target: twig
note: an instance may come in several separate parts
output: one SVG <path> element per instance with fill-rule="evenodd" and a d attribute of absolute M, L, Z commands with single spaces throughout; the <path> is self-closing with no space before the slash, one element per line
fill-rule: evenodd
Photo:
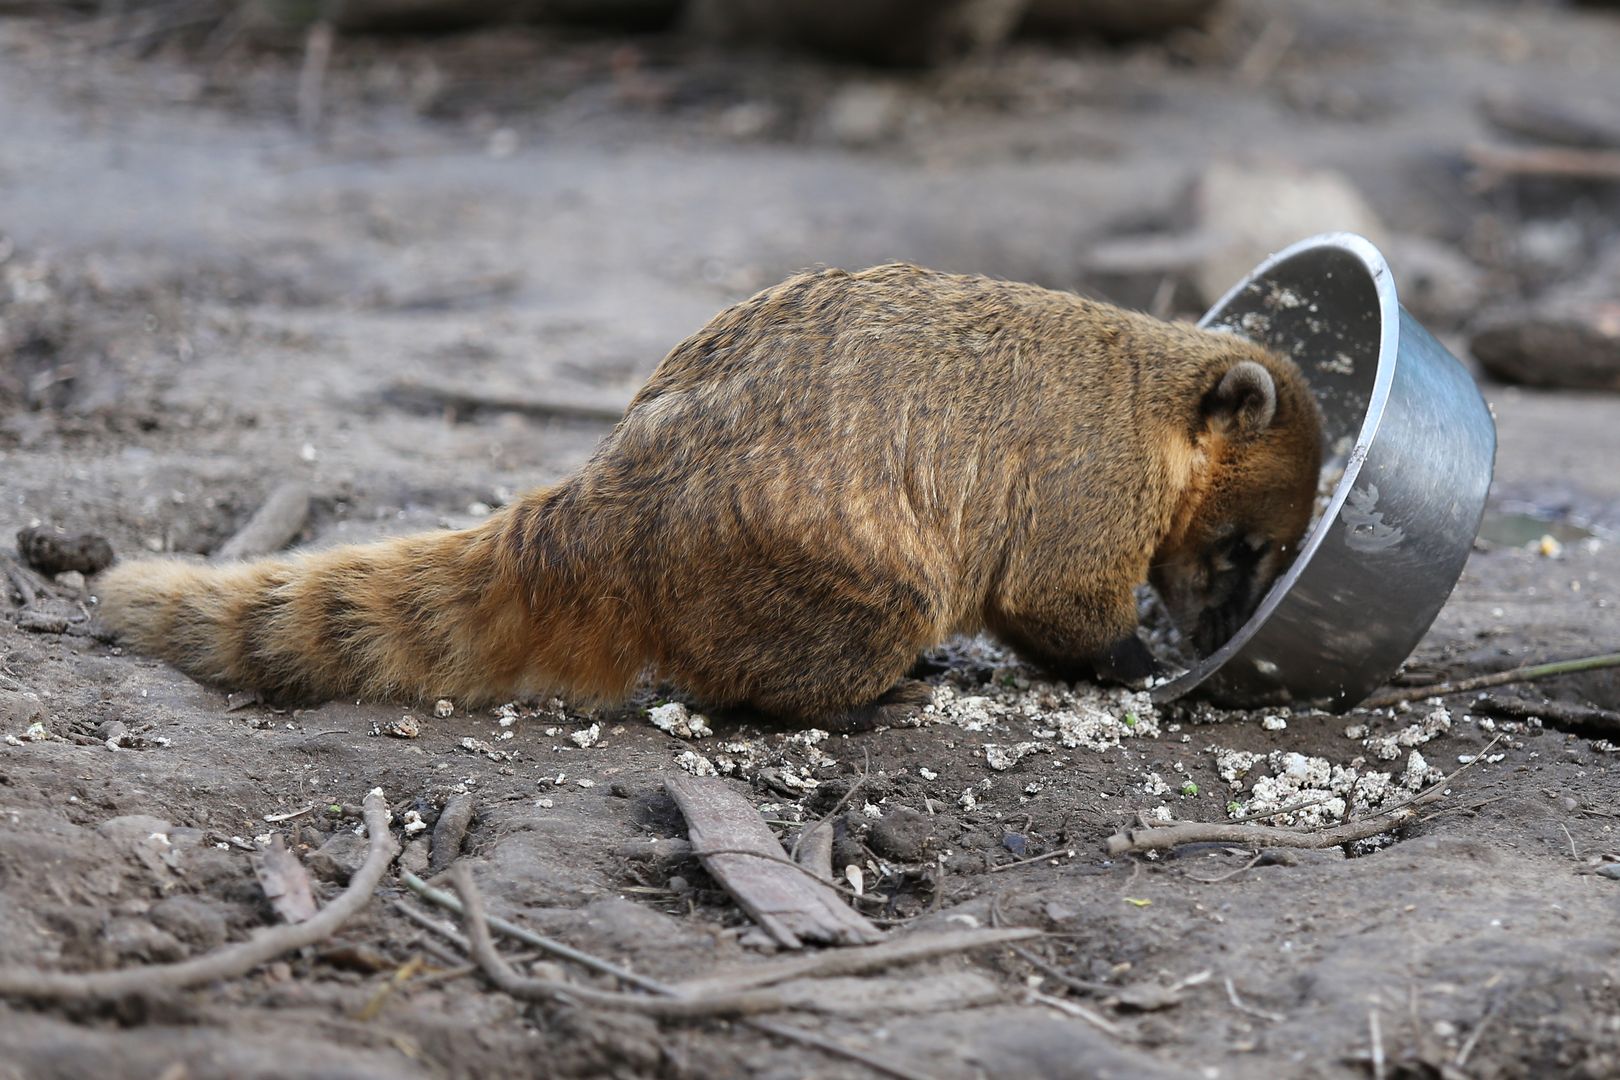
<path fill-rule="evenodd" d="M 1263 31 L 1238 64 L 1236 71 L 1239 81 L 1249 87 L 1258 87 L 1266 81 L 1284 57 L 1296 38 L 1296 31 L 1293 25 L 1284 19 L 1269 19 Z"/>
<path fill-rule="evenodd" d="M 816 830 L 828 824 L 868 780 L 870 769 L 870 754 L 868 749 L 862 772 L 834 804 L 832 808 L 813 825 L 806 829 L 801 829 L 788 853 L 793 862 L 802 862 L 799 858 L 799 848 L 804 839 Z"/>
<path fill-rule="evenodd" d="M 1284 1015 L 1267 1011 L 1245 1003 L 1239 996 L 1230 976 L 1224 978 L 1224 984 L 1230 1003 L 1241 1012 L 1272 1022 L 1281 1022 L 1287 1019 Z"/>
<path fill-rule="evenodd" d="M 268 823 L 278 823 L 297 818 L 314 810 L 316 804 L 312 803 L 298 810 L 285 813 L 269 814 L 263 816 L 263 820 Z"/>
<path fill-rule="evenodd" d="M 1620 151 L 1548 147 L 1522 148 L 1476 145 L 1467 148 L 1466 157 L 1470 164 L 1487 174 L 1494 176 L 1526 175 L 1574 179 L 1620 181 Z"/>
<path fill-rule="evenodd" d="M 1620 653 L 1610 653 L 1554 662 L 1528 665 L 1493 673 L 1418 687 L 1393 689 L 1373 696 L 1362 703 L 1360 708 L 1377 709 L 1404 702 L 1451 695 L 1505 684 L 1532 681 L 1559 675 L 1620 666 Z"/>
<path fill-rule="evenodd" d="M 1257 865 L 1263 857 L 1263 852 L 1256 852 L 1245 864 L 1225 873 L 1213 877 L 1207 878 L 1189 873 L 1186 876 L 1195 881 L 1205 884 L 1214 884 L 1221 883 L 1236 877 Z"/>
<path fill-rule="evenodd" d="M 670 993 L 675 992 L 666 985 L 492 915 L 486 920 L 489 925 L 503 934 L 547 953 L 653 992 Z M 414 873 L 402 870 L 399 878 L 407 887 L 429 902 L 458 914 L 463 914 L 463 904 L 455 896 L 429 885 Z"/>
<path fill-rule="evenodd" d="M 761 1017 L 745 1018 L 744 1023 L 759 1031 L 859 1063 L 876 1072 L 902 1080 L 932 1080 L 930 1074 L 917 1071 L 907 1066 L 838 1042 L 832 1038 L 798 1028 L 775 1019 Z"/>
<path fill-rule="evenodd" d="M 875 945 L 826 950 L 813 955 L 795 955 L 749 964 L 745 968 L 688 980 L 673 988 L 682 993 L 768 985 L 793 979 L 850 976 L 993 946 L 1007 945 L 1044 936 L 1036 928 L 1006 927 L 989 929 L 940 932 L 918 932 L 894 938 Z"/>
<path fill-rule="evenodd" d="M 469 952 L 470 946 L 465 936 L 448 924 L 440 921 L 403 900 L 396 900 L 394 904 L 395 909 L 422 928 L 439 935 L 457 947 L 464 953 Z"/>
<path fill-rule="evenodd" d="M 1125 1038 L 1125 1032 L 1120 1026 L 1077 1003 L 1028 989 L 1027 994 L 1031 1000 L 1055 1009 L 1067 1015 L 1084 1020 L 1106 1033 L 1117 1038 Z"/>
<path fill-rule="evenodd" d="M 1572 858 L 1578 861 L 1579 856 L 1576 844 L 1570 831 L 1567 826 L 1560 822 L 1560 828 L 1564 831 L 1569 842 Z"/>
<path fill-rule="evenodd" d="M 1039 862 L 1067 857 L 1072 859 L 1078 853 L 1073 849 L 1063 849 L 1021 859 L 1008 863 L 993 866 L 988 869 L 987 873 L 994 873 Z"/>
<path fill-rule="evenodd" d="M 389 814 L 381 788 L 372 790 L 364 799 L 364 815 L 370 843 L 366 859 L 343 893 L 307 921 L 264 930 L 246 941 L 186 961 L 103 972 L 76 974 L 0 967 L 0 996 L 50 1000 L 115 997 L 131 993 L 180 988 L 241 976 L 274 957 L 327 939 L 369 902 L 396 849 L 388 828 Z"/>
<path fill-rule="evenodd" d="M 1494 999 L 1464 1043 L 1459 1049 L 1454 1062 L 1458 1069 L 1464 1068 L 1470 1055 L 1473 1051 L 1489 1023 L 1493 1018 L 1497 1009 L 1500 999 Z"/>
<path fill-rule="evenodd" d="M 738 1017 L 793 1008 L 800 1003 L 770 989 L 753 989 L 698 997 L 656 996 L 597 990 L 558 980 L 529 977 L 518 974 L 498 954 L 491 938 L 480 896 L 463 862 L 451 867 L 451 881 L 462 902 L 464 923 L 473 959 L 492 983 L 513 997 L 586 1004 L 597 1007 L 633 1011 L 665 1019 L 704 1019 Z"/>
<path fill-rule="evenodd" d="M 319 124 L 322 111 L 324 83 L 334 40 L 334 31 L 331 23 L 323 19 L 312 24 L 305 38 L 305 51 L 297 85 L 297 118 L 300 129 L 306 133 L 314 132 Z"/>
<path fill-rule="evenodd" d="M 1483 695 L 1472 707 L 1472 711 L 1523 719 L 1533 717 L 1540 719 L 1545 725 L 1564 731 L 1591 736 L 1612 736 L 1620 732 L 1620 712 L 1587 705 L 1549 699 L 1538 703 L 1494 695 Z"/>
<path fill-rule="evenodd" d="M 926 1076 L 906 1066 L 843 1044 L 823 1035 L 802 1030 L 778 1020 L 761 1017 L 747 1017 L 740 1022 L 763 1033 L 853 1061 L 898 1080 L 927 1080 Z M 506 935 L 552 955 L 568 960 L 656 994 L 673 996 L 680 992 L 675 987 L 628 970 L 491 915 L 486 920 L 488 925 Z M 794 957 L 794 961 L 822 959 L 826 964 L 817 974 L 831 975 L 852 973 L 855 969 L 839 961 L 854 952 L 875 960 L 874 951 L 893 952 L 912 943 L 905 938 L 867 949 L 827 951 L 816 958 Z M 401 880 L 423 899 L 459 914 L 464 906 L 455 896 L 433 887 L 409 871 L 402 871 Z M 1020 931 L 1003 931 L 1003 940 L 1016 940 L 1024 936 L 1039 936 L 1039 931 L 1031 929 Z M 908 958 L 918 959 L 938 954 L 915 948 Z M 891 955 L 881 959 L 884 965 L 901 962 Z"/>
<path fill-rule="evenodd" d="M 1415 808 L 1438 800 L 1455 779 L 1485 757 L 1486 753 L 1503 737 L 1499 734 L 1468 762 L 1429 787 L 1388 807 L 1381 808 L 1372 817 L 1346 822 L 1336 827 L 1310 832 L 1267 826 L 1241 824 L 1178 822 L 1163 826 L 1128 830 L 1109 837 L 1104 846 L 1109 855 L 1138 851 L 1162 850 L 1188 843 L 1208 842 L 1227 843 L 1252 847 L 1279 847 L 1309 849 L 1332 847 L 1389 831 L 1411 818 Z"/>

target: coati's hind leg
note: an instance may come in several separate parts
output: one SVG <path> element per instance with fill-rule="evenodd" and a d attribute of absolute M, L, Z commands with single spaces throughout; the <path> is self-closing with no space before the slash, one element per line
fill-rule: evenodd
<path fill-rule="evenodd" d="M 900 725 L 916 717 L 922 707 L 933 701 L 933 688 L 924 681 L 904 677 L 872 701 L 821 717 L 812 724 L 838 735 Z"/>

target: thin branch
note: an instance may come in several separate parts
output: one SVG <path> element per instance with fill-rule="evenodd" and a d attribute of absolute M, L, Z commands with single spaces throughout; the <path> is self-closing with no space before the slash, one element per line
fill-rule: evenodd
<path fill-rule="evenodd" d="M 1416 808 L 1437 801 L 1455 779 L 1485 757 L 1486 753 L 1503 737 L 1499 734 L 1468 762 L 1429 787 L 1392 805 L 1382 808 L 1372 817 L 1346 822 L 1336 827 L 1310 832 L 1278 827 L 1232 823 L 1177 822 L 1164 826 L 1143 828 L 1116 833 L 1105 842 L 1106 853 L 1115 856 L 1131 852 L 1169 849 L 1183 844 L 1204 842 L 1227 843 L 1251 847 L 1277 847 L 1307 849 L 1334 847 L 1392 830 L 1414 818 Z"/>
<path fill-rule="evenodd" d="M 1423 686 L 1393 689 L 1373 696 L 1362 703 L 1360 708 L 1375 709 L 1405 702 L 1445 696 L 1512 683 L 1527 682 L 1560 675 L 1620 666 L 1620 653 L 1610 653 L 1560 661 L 1523 666 L 1498 672 Z"/>
<path fill-rule="evenodd" d="M 370 843 L 366 859 L 343 893 L 307 921 L 263 930 L 249 940 L 179 963 L 134 967 L 109 972 L 67 973 L 14 968 L 0 968 L 0 996 L 44 1000 L 111 998 L 138 992 L 178 989 L 240 976 L 275 957 L 328 939 L 367 904 L 394 855 L 395 845 L 388 828 L 389 814 L 381 788 L 373 789 L 364 799 L 364 816 Z"/>
<path fill-rule="evenodd" d="M 1528 175 L 1599 181 L 1620 181 L 1620 151 L 1555 147 L 1517 148 L 1483 145 L 1468 147 L 1466 154 L 1468 162 L 1489 176 Z"/>
<path fill-rule="evenodd" d="M 656 996 L 598 990 L 558 980 L 522 976 L 510 967 L 499 955 L 493 943 L 480 896 L 464 864 L 458 862 L 450 871 L 451 881 L 462 902 L 464 923 L 472 958 L 495 987 L 517 998 L 547 1000 L 638 1012 L 665 1019 L 707 1019 L 744 1016 L 799 1007 L 802 1003 L 768 988 L 698 997 Z"/>

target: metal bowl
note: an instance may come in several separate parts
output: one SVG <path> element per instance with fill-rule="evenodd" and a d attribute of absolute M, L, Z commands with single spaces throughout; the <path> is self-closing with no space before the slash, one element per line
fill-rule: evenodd
<path fill-rule="evenodd" d="M 1469 373 L 1399 304 L 1390 269 L 1376 247 L 1358 235 L 1332 232 L 1302 241 L 1265 261 L 1212 308 L 1199 325 L 1241 333 L 1298 361 L 1322 408 L 1329 466 L 1344 470 L 1290 569 L 1277 580 L 1252 616 L 1228 642 L 1189 671 L 1152 692 L 1161 703 L 1193 692 L 1230 705 L 1295 704 L 1347 711 L 1385 683 L 1429 628 L 1460 575 L 1479 527 L 1493 470 L 1496 441 L 1494 422 Z"/>

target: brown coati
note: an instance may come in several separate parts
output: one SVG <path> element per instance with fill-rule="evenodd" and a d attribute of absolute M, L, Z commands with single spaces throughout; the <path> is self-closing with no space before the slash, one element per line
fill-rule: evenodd
<path fill-rule="evenodd" d="M 1312 513 L 1321 453 L 1317 407 L 1296 365 L 1240 337 L 1178 325 L 1034 286 L 888 264 L 858 273 L 830 270 L 796 276 L 728 309 L 669 353 L 579 474 L 523 497 L 478 526 L 235 566 L 147 560 L 115 566 L 98 584 L 107 622 L 131 644 L 203 679 L 292 699 L 444 697 L 475 705 L 542 690 L 598 702 L 620 698 L 650 672 L 712 707 L 743 707 L 782 721 L 847 729 L 869 725 L 919 697 L 905 677 L 921 652 L 956 634 L 987 630 L 1057 676 L 1144 677 L 1154 665 L 1138 636 L 1134 586 L 1150 577 L 1195 645 L 1208 652 L 1242 622 L 1292 555 Z"/>

